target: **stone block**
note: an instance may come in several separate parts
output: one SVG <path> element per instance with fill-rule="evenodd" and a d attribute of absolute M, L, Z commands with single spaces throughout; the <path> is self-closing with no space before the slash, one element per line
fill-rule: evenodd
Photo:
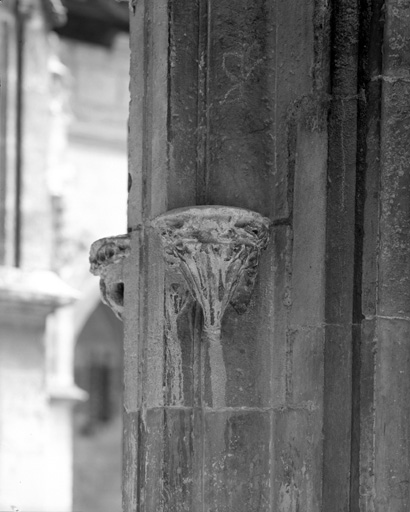
<path fill-rule="evenodd" d="M 135 509 L 139 493 L 139 489 L 135 484 L 139 477 L 139 467 L 138 463 L 139 451 L 138 439 L 139 411 L 127 412 L 126 410 L 123 415 L 123 449 L 122 470 L 123 492 L 123 506 L 124 512 L 130 512 Z"/>
<path fill-rule="evenodd" d="M 408 257 L 410 242 L 408 235 L 410 228 L 410 197 L 408 193 L 410 185 L 410 175 L 408 171 L 408 163 L 410 159 L 410 149 L 408 131 L 410 126 L 407 113 L 410 105 L 410 83 L 400 82 L 383 84 L 383 114 L 389 121 L 383 124 L 382 132 L 381 191 L 379 274 L 379 313 L 386 316 L 401 316 L 410 317 L 410 262 Z"/>
<path fill-rule="evenodd" d="M 301 129 L 297 135 L 297 145 L 293 209 L 293 244 L 292 267 L 292 301 L 290 319 L 291 324 L 306 326 L 315 326 L 324 322 L 324 294 L 325 284 L 324 279 L 325 257 L 326 221 L 326 186 L 327 164 L 327 137 L 322 133 L 305 131 Z"/>
<path fill-rule="evenodd" d="M 286 2 L 277 1 L 274 21 L 276 43 L 274 49 L 276 56 L 276 68 L 273 76 L 276 82 L 275 103 L 275 119 L 274 144 L 275 154 L 271 208 L 271 214 L 274 219 L 287 217 L 291 215 L 292 201 L 291 197 L 293 186 L 293 172 L 292 168 L 295 155 L 292 146 L 291 118 L 299 115 L 304 98 L 311 94 L 314 88 L 314 81 L 311 73 L 316 64 L 315 59 L 320 53 L 315 54 L 314 41 L 314 25 L 313 20 L 314 2 L 310 1 L 291 0 Z"/>
<path fill-rule="evenodd" d="M 232 5 L 228 0 L 213 3 L 209 15 L 209 45 L 206 65 L 207 69 L 207 149 L 208 203 L 243 207 L 267 215 L 271 209 L 272 171 L 274 163 L 274 146 L 275 100 L 271 92 L 274 87 L 275 50 L 274 45 L 275 37 L 274 4 L 268 4 L 263 0 L 237 0 L 235 7 L 235 16 L 232 15 Z"/>
<path fill-rule="evenodd" d="M 201 439 L 202 419 L 203 413 L 199 410 L 193 411 L 189 409 L 166 408 L 164 412 L 163 439 L 164 445 L 163 478 L 163 510 L 179 512 L 191 512 L 199 510 L 198 504 L 202 503 L 202 467 L 201 463 L 202 445 Z"/>
<path fill-rule="evenodd" d="M 136 496 L 137 509 L 143 512 L 158 511 L 162 509 L 164 501 L 164 474 L 163 470 L 164 458 L 164 410 L 161 408 L 142 410 L 138 412 L 138 430 L 135 438 L 137 445 L 137 470 L 135 474 L 138 482 L 138 492 Z"/>
<path fill-rule="evenodd" d="M 205 446 L 204 475 L 204 500 L 206 512 L 267 512 L 271 510 L 270 503 L 270 443 L 271 435 L 270 412 L 246 411 L 236 411 L 234 412 L 207 412 L 205 416 L 205 425 L 204 442 Z"/>
<path fill-rule="evenodd" d="M 274 474 L 271 510 L 277 510 L 281 512 L 316 512 L 321 509 L 322 481 L 322 442 L 321 429 L 322 415 L 320 411 L 297 410 L 285 409 L 283 411 L 274 413 L 273 442 L 273 460 Z"/>
<path fill-rule="evenodd" d="M 383 61 L 384 73 L 390 76 L 399 76 L 406 78 L 410 78 L 410 31 L 409 27 L 410 19 L 410 6 L 408 0 L 393 0 L 386 3 L 386 15 L 385 36 L 383 48 Z"/>
<path fill-rule="evenodd" d="M 323 466 L 326 470 L 323 475 L 323 510 L 331 510 L 335 512 L 342 512 L 349 510 L 350 496 L 351 431 L 352 393 L 352 326 L 326 325 L 325 330 L 325 360 L 323 424 L 324 444 Z"/>
<path fill-rule="evenodd" d="M 288 332 L 287 349 L 287 375 L 286 379 L 287 387 L 287 399 L 292 405 L 305 407 L 310 410 L 322 410 L 323 405 L 324 361 L 325 331 L 323 327 L 302 328 L 302 327 L 290 328 Z"/>
<path fill-rule="evenodd" d="M 360 457 L 359 462 L 360 504 L 364 510 L 374 510 L 374 475 L 375 423 L 374 419 L 375 409 L 375 359 L 377 351 L 376 324 L 376 318 L 362 321 L 361 334 L 360 361 L 360 385 L 356 393 L 359 393 L 360 401 Z"/>
<path fill-rule="evenodd" d="M 377 318 L 377 341 L 375 387 L 375 427 L 374 439 L 375 453 L 374 462 L 376 510 L 388 510 L 392 512 L 403 512 L 408 510 L 410 506 L 410 492 L 409 477 L 410 469 L 410 404 L 409 400 L 410 388 L 410 321 L 406 320 Z"/>
<path fill-rule="evenodd" d="M 330 149 L 328 168 L 326 244 L 326 295 L 325 314 L 327 323 L 343 324 L 351 322 L 352 316 L 353 275 L 354 267 L 354 242 L 356 167 L 356 144 L 357 100 L 334 101 L 329 121 L 329 145 Z"/>

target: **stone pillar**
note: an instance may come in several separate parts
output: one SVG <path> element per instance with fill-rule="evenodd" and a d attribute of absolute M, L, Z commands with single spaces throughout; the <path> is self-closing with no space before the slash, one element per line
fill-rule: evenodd
<path fill-rule="evenodd" d="M 128 235 L 97 241 L 92 252 L 92 270 L 101 276 L 103 298 L 125 321 L 124 475 L 124 512 L 179 511 L 200 512 L 296 512 L 406 512 L 409 508 L 410 421 L 409 394 L 410 271 L 409 266 L 409 88 L 408 1 L 350 0 L 328 1 L 202 0 L 131 1 L 131 67 L 130 154 Z M 250 244 L 257 255 L 248 274 Z M 270 232 L 262 241 L 261 225 Z"/>
<path fill-rule="evenodd" d="M 125 321 L 124 511 L 318 511 L 322 506 L 324 344 L 325 338 L 326 173 L 327 153 L 328 32 L 330 31 L 328 1 L 210 1 L 141 0 L 131 4 L 131 111 L 128 235 L 97 242 L 92 251 L 92 269 L 101 276 L 103 297 Z M 268 218 L 269 242 L 265 250 L 258 252 L 259 266 L 253 265 L 253 286 L 233 286 L 241 300 L 226 300 L 226 272 L 228 263 L 222 257 L 236 228 L 252 231 L 248 219 L 226 230 L 220 249 L 220 231 L 215 226 L 209 231 L 195 209 L 173 213 L 174 209 L 218 204 Z M 172 244 L 169 238 L 174 230 L 183 230 L 190 218 L 199 224 Z M 209 299 L 214 297 L 213 309 L 219 300 L 220 325 L 211 322 Z M 214 224 L 231 223 L 221 209 L 214 208 Z M 213 290 L 201 295 L 198 288 L 206 291 L 205 276 L 213 282 Z M 199 259 L 209 272 L 195 273 Z M 196 262 L 180 259 L 188 251 Z M 227 264 L 223 273 L 217 260 Z"/>

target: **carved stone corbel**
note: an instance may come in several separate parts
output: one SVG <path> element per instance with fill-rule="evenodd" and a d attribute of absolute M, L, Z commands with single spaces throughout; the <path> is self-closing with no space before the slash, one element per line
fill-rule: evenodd
<path fill-rule="evenodd" d="M 269 220 L 258 213 L 243 209 L 221 206 L 199 206 L 174 210 L 157 217 L 153 222 L 153 226 L 159 233 L 163 242 L 166 260 L 172 260 L 178 263 L 177 267 L 183 276 L 193 296 L 200 304 L 204 315 L 204 331 L 206 339 L 209 343 L 209 353 L 212 377 L 212 393 L 213 407 L 225 407 L 226 372 L 221 343 L 221 324 L 223 315 L 228 304 L 232 304 L 238 312 L 244 312 L 249 302 L 256 276 L 259 257 L 268 240 Z"/>
<path fill-rule="evenodd" d="M 117 235 L 119 236 L 109 237 L 98 240 L 92 244 L 90 252 L 90 269 L 91 273 L 100 277 L 100 288 L 102 300 L 106 305 L 110 307 L 118 318 L 122 320 L 124 292 L 123 264 L 130 251 L 130 239 L 129 235 Z"/>

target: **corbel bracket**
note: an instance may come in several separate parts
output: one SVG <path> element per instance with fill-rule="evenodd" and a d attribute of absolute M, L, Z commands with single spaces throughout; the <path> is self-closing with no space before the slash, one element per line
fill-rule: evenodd
<path fill-rule="evenodd" d="M 98 240 L 92 244 L 90 252 L 90 269 L 91 273 L 100 277 L 100 288 L 102 300 L 106 305 L 110 307 L 118 318 L 122 320 L 123 309 L 124 305 L 124 283 L 123 270 L 124 262 L 130 251 L 130 239 L 129 235 L 118 235 L 120 236 L 109 237 Z"/>
<path fill-rule="evenodd" d="M 184 277 L 188 287 L 194 298 L 200 303 L 204 317 L 204 331 L 210 346 L 210 355 L 211 371 L 214 375 L 213 384 L 213 405 L 225 406 L 226 371 L 223 361 L 221 342 L 221 321 L 226 308 L 229 303 L 242 314 L 247 308 L 255 281 L 260 253 L 267 245 L 270 221 L 259 214 L 245 209 L 221 206 L 197 206 L 173 210 L 157 217 L 152 224 L 162 239 L 166 261 L 172 259 Z"/>

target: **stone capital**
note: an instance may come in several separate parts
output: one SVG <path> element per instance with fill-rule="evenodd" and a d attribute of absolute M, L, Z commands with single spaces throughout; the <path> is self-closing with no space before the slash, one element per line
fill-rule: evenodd
<path fill-rule="evenodd" d="M 209 354 L 212 378 L 212 399 L 214 408 L 226 406 L 225 393 L 227 381 L 226 369 L 221 342 L 221 330 L 222 318 L 228 304 L 233 305 L 238 312 L 244 312 L 247 308 L 255 281 L 260 253 L 267 243 L 270 221 L 257 213 L 244 209 L 221 206 L 197 206 L 174 210 L 161 215 L 153 221 L 153 226 L 160 234 L 164 247 L 165 259 L 174 271 L 179 270 L 184 277 L 189 290 L 202 309 L 204 320 L 204 341 L 209 344 Z"/>
<path fill-rule="evenodd" d="M 220 206 L 196 206 L 169 211 L 153 220 L 153 225 L 160 235 L 164 246 L 165 258 L 174 264 L 177 262 L 191 292 L 195 299 L 201 304 L 205 319 L 205 329 L 220 321 L 227 304 L 230 303 L 240 313 L 244 312 L 249 302 L 256 277 L 259 257 L 268 240 L 270 220 L 255 212 L 239 208 Z"/>

